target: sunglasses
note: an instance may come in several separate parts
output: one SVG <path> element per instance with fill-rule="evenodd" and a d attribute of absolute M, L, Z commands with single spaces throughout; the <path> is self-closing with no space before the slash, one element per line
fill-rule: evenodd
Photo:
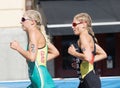
<path fill-rule="evenodd" d="M 80 24 L 85 23 L 87 22 L 83 22 L 75 23 L 73 21 L 72 26 L 75 27 Z"/>
<path fill-rule="evenodd" d="M 21 18 L 21 22 L 26 22 L 24 21 L 29 20 L 31 19 L 27 19 L 23 17 Z"/>

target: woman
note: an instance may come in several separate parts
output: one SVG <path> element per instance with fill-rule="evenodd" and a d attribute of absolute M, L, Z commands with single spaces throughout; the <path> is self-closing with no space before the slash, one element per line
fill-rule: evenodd
<path fill-rule="evenodd" d="M 94 36 L 94 31 L 93 33 L 91 22 L 92 24 L 91 17 L 86 13 L 82 13 L 78 14 L 74 17 L 72 25 L 73 30 L 75 35 L 79 36 L 79 38 L 77 42 L 77 44 L 80 50 L 79 49 L 79 53 L 74 46 L 75 45 L 71 45 L 68 49 L 68 53 L 77 58 L 81 59 L 80 65 L 81 79 L 80 77 L 81 81 L 81 82 L 78 88 L 101 88 L 101 83 L 99 77 L 95 74 L 94 67 L 94 61 L 98 61 L 107 57 L 107 56 L 103 49 L 97 44 L 95 43 L 97 42 L 95 37 Z"/>
<path fill-rule="evenodd" d="M 28 87 L 26 88 L 55 88 L 55 86 L 51 76 L 50 75 L 47 69 L 46 64 L 47 60 L 50 60 L 57 57 L 59 54 L 58 50 L 55 47 L 48 39 L 47 35 L 46 34 L 44 26 L 42 25 L 42 21 L 41 14 L 37 11 L 33 10 L 30 10 L 26 11 L 21 20 L 22 28 L 23 26 L 24 32 L 25 30 L 28 36 L 28 41 L 29 43 L 28 50 L 24 50 L 19 44 L 17 41 L 15 41 L 11 42 L 10 47 L 15 50 L 19 52 L 21 55 L 25 57 L 28 64 L 29 72 L 29 77 L 31 81 L 31 85 Z"/>

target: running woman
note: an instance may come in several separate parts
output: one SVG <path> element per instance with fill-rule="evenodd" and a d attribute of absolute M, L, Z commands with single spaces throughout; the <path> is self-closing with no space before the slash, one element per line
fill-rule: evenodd
<path fill-rule="evenodd" d="M 31 85 L 30 85 L 26 88 L 55 88 L 54 81 L 53 81 L 51 76 L 47 69 L 46 62 L 47 64 L 47 61 L 57 57 L 59 54 L 59 52 L 54 45 L 50 42 L 46 33 L 44 25 L 42 23 L 42 19 L 41 14 L 37 11 L 33 10 L 29 10 L 25 12 L 21 20 L 21 22 L 24 32 L 25 30 L 28 36 L 28 49 L 26 50 L 23 49 L 17 41 L 14 41 L 10 43 L 10 47 L 15 50 L 19 52 L 22 56 L 24 56 L 27 62 L 28 66 L 29 77 L 31 81 Z"/>
<path fill-rule="evenodd" d="M 76 51 L 76 49 L 74 45 L 72 44 L 68 49 L 68 53 L 75 57 L 80 59 L 81 61 L 79 62 L 80 66 L 80 71 L 79 75 L 81 75 L 80 80 L 80 86 L 79 84 L 78 88 L 101 88 L 101 84 L 100 79 L 96 74 L 94 70 L 94 61 L 99 61 L 99 60 L 107 57 L 106 53 L 104 51 L 100 46 L 96 44 L 97 41 L 95 37 L 94 36 L 94 31 L 93 33 L 91 22 L 92 24 L 91 17 L 86 13 L 82 13 L 78 14 L 74 17 L 72 25 L 73 30 L 75 35 L 79 36 L 79 38 L 77 42 L 78 48 L 79 46 L 79 51 Z M 102 54 L 100 54 L 101 52 L 102 49 Z"/>

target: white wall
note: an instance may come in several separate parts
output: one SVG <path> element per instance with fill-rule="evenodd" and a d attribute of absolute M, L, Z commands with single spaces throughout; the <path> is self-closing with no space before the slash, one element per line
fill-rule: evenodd
<path fill-rule="evenodd" d="M 22 30 L 20 22 L 22 16 L 25 10 L 25 4 L 26 0 L 0 0 L 0 81 L 17 80 L 28 80 L 28 69 L 25 58 L 23 57 L 17 52 L 11 49 L 10 46 L 9 47 L 11 41 L 16 40 L 20 42 L 21 46 L 25 49 L 27 48 L 27 38 L 26 33 Z M 48 69 L 50 72 L 53 77 L 54 75 L 54 62 L 52 61 L 51 60 L 48 64 Z"/>
<path fill-rule="evenodd" d="M 24 49 L 26 49 L 27 45 L 27 37 L 25 32 L 20 28 L 12 28 L 14 29 L 10 28 L 12 29 L 0 29 L 0 81 L 15 80 L 24 80 L 28 79 L 28 75 L 27 66 L 25 59 L 17 52 L 14 50 L 10 48 L 10 42 L 14 40 L 17 40 Z"/>
<path fill-rule="evenodd" d="M 20 25 L 20 20 L 25 10 L 25 0 L 0 0 L 0 27 L 19 27 Z"/>

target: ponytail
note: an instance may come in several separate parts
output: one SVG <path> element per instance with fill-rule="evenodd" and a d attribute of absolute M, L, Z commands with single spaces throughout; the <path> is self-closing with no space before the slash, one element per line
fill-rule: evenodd
<path fill-rule="evenodd" d="M 46 34 L 45 27 L 44 25 L 40 25 L 39 30 L 40 28 L 40 30 L 44 36 L 47 43 L 51 42 L 50 41 L 50 37 Z"/>

